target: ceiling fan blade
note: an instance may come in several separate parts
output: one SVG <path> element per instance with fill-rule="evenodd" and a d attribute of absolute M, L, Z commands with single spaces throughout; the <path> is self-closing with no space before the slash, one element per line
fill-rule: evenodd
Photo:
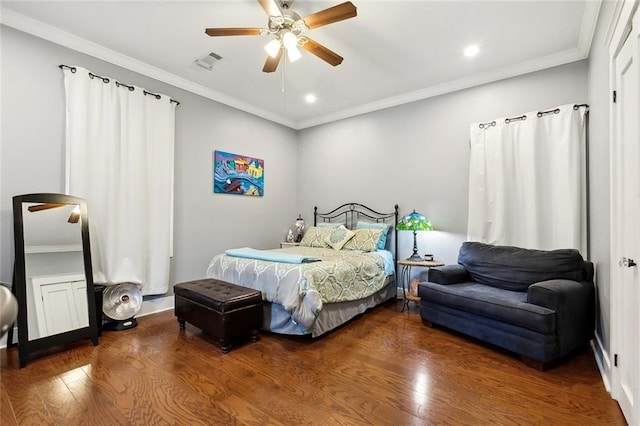
<path fill-rule="evenodd" d="M 62 207 L 67 205 L 68 204 L 52 203 L 44 203 L 46 204 L 41 204 L 29 206 L 27 209 L 30 212 L 34 212 L 55 208 Z"/>
<path fill-rule="evenodd" d="M 309 29 L 312 29 L 357 16 L 357 8 L 350 2 L 346 2 L 329 8 L 315 13 L 303 18 L 303 20 Z"/>
<path fill-rule="evenodd" d="M 281 48 L 275 58 L 268 56 L 267 59 L 263 68 L 263 72 L 268 73 L 274 72 L 277 68 L 283 53 L 283 49 Z"/>
<path fill-rule="evenodd" d="M 204 32 L 210 36 L 242 36 L 247 35 L 251 36 L 256 35 L 260 35 L 262 29 L 258 28 L 207 28 Z"/>
<path fill-rule="evenodd" d="M 258 0 L 258 1 L 267 14 L 267 15 L 272 16 L 280 16 L 283 14 L 282 13 L 278 5 L 275 0 Z"/>
<path fill-rule="evenodd" d="M 302 46 L 305 50 L 323 60 L 333 66 L 341 64 L 344 58 L 329 49 L 318 43 L 308 38 L 307 37 L 307 41 Z"/>
<path fill-rule="evenodd" d="M 80 218 L 80 214 L 74 211 L 73 210 L 68 219 L 68 223 L 72 223 L 73 224 L 78 223 L 78 222 Z"/>

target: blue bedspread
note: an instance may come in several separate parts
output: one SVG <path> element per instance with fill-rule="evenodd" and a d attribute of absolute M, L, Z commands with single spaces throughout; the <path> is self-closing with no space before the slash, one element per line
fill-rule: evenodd
<path fill-rule="evenodd" d="M 225 253 L 228 256 L 245 258 L 276 262 L 298 264 L 321 261 L 319 257 L 308 256 L 291 253 L 286 253 L 270 250 L 260 250 L 247 247 L 226 250 Z"/>

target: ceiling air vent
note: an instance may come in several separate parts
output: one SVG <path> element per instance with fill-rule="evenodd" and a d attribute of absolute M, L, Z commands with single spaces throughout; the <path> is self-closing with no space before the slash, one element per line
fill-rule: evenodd
<path fill-rule="evenodd" d="M 220 61 L 222 58 L 221 56 L 213 52 L 212 52 L 207 55 L 201 58 L 199 58 L 194 61 L 194 65 L 202 68 L 208 71 L 211 71 L 216 62 Z"/>

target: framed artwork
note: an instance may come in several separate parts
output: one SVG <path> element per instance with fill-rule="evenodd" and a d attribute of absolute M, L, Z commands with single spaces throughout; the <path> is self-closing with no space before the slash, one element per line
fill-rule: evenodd
<path fill-rule="evenodd" d="M 263 196 L 264 190 L 264 160 L 236 154 L 220 151 L 214 151 L 213 172 L 213 189 L 214 193 L 220 193 L 255 196 Z"/>

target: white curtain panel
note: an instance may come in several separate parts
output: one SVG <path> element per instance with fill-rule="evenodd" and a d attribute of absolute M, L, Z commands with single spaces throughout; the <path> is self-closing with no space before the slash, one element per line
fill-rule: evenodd
<path fill-rule="evenodd" d="M 172 246 L 173 218 L 173 185 L 175 105 L 165 94 L 159 99 L 152 95 L 145 95 L 142 88 L 135 87 L 133 91 L 111 79 L 106 83 L 99 77 L 90 78 L 88 70 L 75 66 L 76 72 L 64 68 L 66 99 L 66 167 L 67 193 L 86 198 L 89 218 L 94 281 L 109 284 L 128 282 L 140 284 L 142 295 L 164 294 L 169 290 L 169 264 Z"/>
<path fill-rule="evenodd" d="M 538 112 L 526 113 L 526 120 L 513 120 L 507 123 L 504 118 L 496 119 L 495 124 L 480 128 L 480 123 L 472 124 L 470 130 L 470 155 L 468 240 L 488 243 L 540 249 L 575 248 L 586 254 L 586 236 L 585 119 L 586 107 L 574 109 L 572 104 L 558 107 L 558 112 L 537 116 Z"/>

